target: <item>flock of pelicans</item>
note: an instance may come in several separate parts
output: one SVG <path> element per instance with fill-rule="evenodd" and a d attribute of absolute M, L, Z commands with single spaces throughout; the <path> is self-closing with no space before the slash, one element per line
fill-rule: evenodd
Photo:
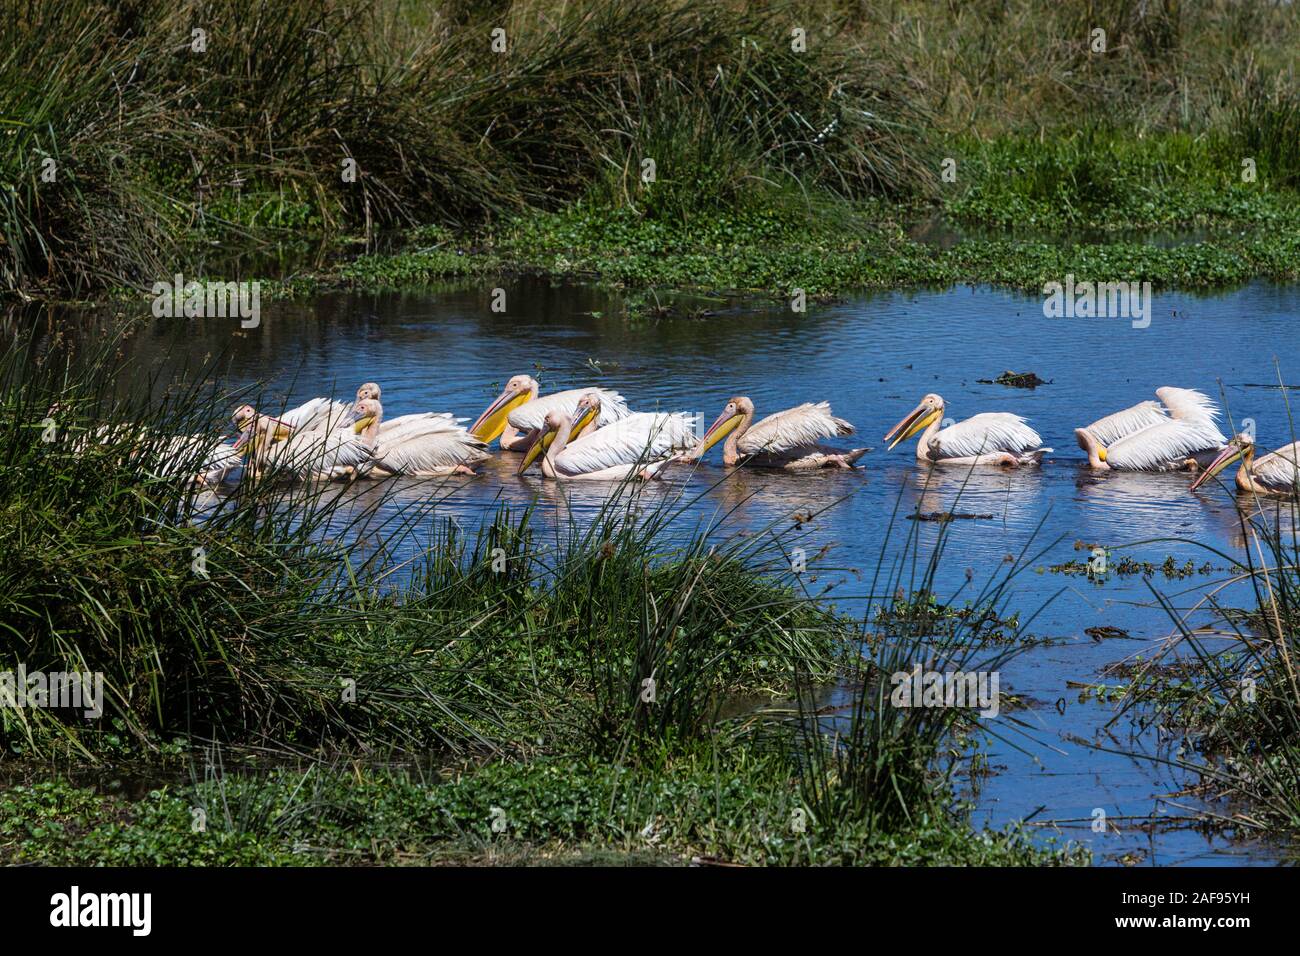
<path fill-rule="evenodd" d="M 238 439 L 208 449 L 198 482 L 219 485 L 240 470 L 245 475 L 266 472 L 302 479 L 346 479 L 473 474 L 474 466 L 490 456 L 490 444 L 522 455 L 517 472 L 522 475 L 537 463 L 547 479 L 652 479 L 673 462 L 697 463 L 716 443 L 723 442 L 723 464 L 788 469 L 851 468 L 870 448 L 838 449 L 823 441 L 854 433 L 853 424 L 832 414 L 829 402 L 805 403 L 754 421 L 755 407 L 747 396 L 732 397 L 702 437 L 696 437 L 692 416 L 681 412 L 632 412 L 618 392 L 597 388 L 574 389 L 542 396 L 536 379 L 519 374 L 469 428 L 449 413 L 418 413 L 385 420 L 379 384 L 362 384 L 352 405 L 320 397 L 275 417 L 243 404 L 233 413 Z M 1092 469 L 1141 471 L 1198 470 L 1193 490 L 1240 459 L 1235 482 L 1240 490 L 1258 494 L 1295 496 L 1300 485 L 1300 441 L 1256 459 L 1254 439 L 1244 432 L 1228 440 L 1218 428 L 1219 410 L 1206 395 L 1190 389 L 1164 387 L 1156 390 L 1159 401 L 1144 401 L 1074 431 Z M 890 449 L 917 435 L 916 459 L 945 464 L 1016 467 L 1039 464 L 1049 449 L 1023 417 L 1009 413 L 985 413 L 945 425 L 943 397 L 930 393 L 883 437 Z"/>

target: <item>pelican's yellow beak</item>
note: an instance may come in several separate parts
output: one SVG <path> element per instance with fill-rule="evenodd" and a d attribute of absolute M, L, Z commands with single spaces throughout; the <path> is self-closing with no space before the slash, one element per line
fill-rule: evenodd
<path fill-rule="evenodd" d="M 727 436 L 737 427 L 744 417 L 740 412 L 729 413 L 724 411 L 712 424 L 696 446 L 687 457 L 692 460 L 699 460 L 712 447 Z"/>
<path fill-rule="evenodd" d="M 569 441 L 571 442 L 581 435 L 587 427 L 593 427 L 596 419 L 599 406 L 591 405 L 585 408 L 580 416 L 574 422 L 571 429 Z"/>
<path fill-rule="evenodd" d="M 550 446 L 556 434 L 555 430 L 548 427 L 542 430 L 534 440 L 527 450 L 521 463 L 517 470 L 516 475 L 523 475 L 531 466 Z"/>
<path fill-rule="evenodd" d="M 531 391 L 524 389 L 506 388 L 482 414 L 469 430 L 472 435 L 485 443 L 489 443 L 498 438 L 505 430 L 510 412 L 531 400 Z"/>
<path fill-rule="evenodd" d="M 293 430 L 288 426 L 283 424 L 277 424 L 272 436 L 272 441 L 281 441 L 287 439 Z"/>
<path fill-rule="evenodd" d="M 1216 459 L 1194 480 L 1189 490 L 1193 491 L 1206 482 L 1220 473 L 1231 464 L 1242 457 L 1244 450 L 1241 445 L 1233 443 L 1226 446 Z"/>
<path fill-rule="evenodd" d="M 922 404 L 911 412 L 886 433 L 883 440 L 889 442 L 888 449 L 891 450 L 901 442 L 927 428 L 941 415 L 942 408 L 930 410 L 926 405 Z"/>
<path fill-rule="evenodd" d="M 371 424 L 375 421 L 375 415 L 368 415 L 356 420 L 353 426 L 354 434 L 360 434 Z"/>
<path fill-rule="evenodd" d="M 571 430 L 569 440 L 571 442 L 582 436 L 589 427 L 594 430 L 599 406 L 593 405 L 585 407 L 582 413 L 574 423 Z"/>
<path fill-rule="evenodd" d="M 1107 450 L 1103 447 L 1099 447 L 1097 454 L 1100 461 L 1105 462 L 1107 461 Z"/>

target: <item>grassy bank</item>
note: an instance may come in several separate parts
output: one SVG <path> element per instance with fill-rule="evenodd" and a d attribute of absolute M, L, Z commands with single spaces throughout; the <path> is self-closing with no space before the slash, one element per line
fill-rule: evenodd
<path fill-rule="evenodd" d="M 528 269 L 636 285 L 829 294 L 873 286 L 990 282 L 1029 287 L 1063 276 L 1145 279 L 1164 285 L 1204 286 L 1296 277 L 1300 16 L 1290 4 L 1078 2 L 1047 9 L 1026 0 L 871 5 L 842 2 L 654 5 L 586 0 L 552 11 L 537 3 L 278 4 L 273 18 L 262 0 L 134 5 L 128 13 L 90 0 L 59 0 L 5 20 L 0 115 L 10 133 L 0 145 L 0 284 L 9 295 L 100 296 L 106 288 L 143 288 L 178 271 L 223 271 L 212 251 L 293 239 L 374 251 L 383 234 L 424 226 L 423 237 L 403 252 L 330 268 L 286 287 L 300 292 L 324 284 L 404 284 L 444 276 Z M 915 242 L 907 227 L 938 215 L 965 237 L 953 247 Z M 1132 230 L 1195 230 L 1188 245 L 1148 245 Z"/>
<path fill-rule="evenodd" d="M 695 858 L 735 865 L 1035 865 L 1085 862 L 1087 856 L 1032 844 L 1015 829 L 976 837 L 941 813 L 901 831 L 810 819 L 801 833 L 790 825 L 802 803 L 787 759 L 744 749 L 720 754 L 675 754 L 650 766 L 628 767 L 582 758 L 491 764 L 466 773 L 434 774 L 402 771 L 315 768 L 156 789 L 133 800 L 55 781 L 15 786 L 0 794 L 0 861 L 54 865 L 582 865 L 683 865 Z"/>

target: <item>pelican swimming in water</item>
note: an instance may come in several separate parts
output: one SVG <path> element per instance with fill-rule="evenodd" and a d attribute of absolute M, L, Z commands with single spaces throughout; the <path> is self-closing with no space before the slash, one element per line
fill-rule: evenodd
<path fill-rule="evenodd" d="M 472 466 L 490 457 L 485 443 L 477 439 L 449 415 L 403 416 L 407 420 L 397 428 L 387 431 L 382 428 L 383 408 L 377 399 L 365 398 L 355 404 L 353 427 L 372 450 L 371 458 L 356 469 L 357 477 L 378 478 L 399 475 L 425 477 L 459 474 L 474 475 Z"/>
<path fill-rule="evenodd" d="M 1224 448 L 1226 440 L 1216 423 L 1219 413 L 1216 405 L 1204 394 L 1194 390 L 1166 386 L 1155 390 L 1162 403 L 1147 401 L 1108 416 L 1074 432 L 1078 443 L 1087 454 L 1090 466 L 1098 470 L 1168 471 L 1199 467 L 1207 463 Z"/>
<path fill-rule="evenodd" d="M 379 438 L 383 439 L 398 432 L 420 424 L 439 421 L 451 426 L 459 427 L 460 423 L 469 420 L 465 418 L 458 419 L 450 413 L 426 412 L 422 413 L 413 413 L 382 420 L 379 430 Z M 370 399 L 381 401 L 382 394 L 380 386 L 373 382 L 362 383 L 356 394 L 356 402 Z M 338 427 L 349 427 L 346 422 Z"/>
<path fill-rule="evenodd" d="M 1192 491 L 1224 470 L 1228 465 L 1240 459 L 1241 463 L 1236 473 L 1235 482 L 1237 490 L 1263 496 L 1300 497 L 1300 441 L 1294 442 L 1259 458 L 1255 458 L 1255 442 L 1252 436 L 1243 432 L 1233 437 L 1218 456 L 1191 484 Z"/>
<path fill-rule="evenodd" d="M 283 419 L 254 413 L 252 420 L 247 423 L 236 448 L 247 446 L 248 468 L 253 474 L 267 473 L 279 477 L 288 476 L 304 480 L 349 478 L 373 458 L 373 435 L 365 435 L 361 412 L 355 408 L 346 416 L 351 427 L 345 430 L 321 429 L 298 431 L 287 426 Z"/>
<path fill-rule="evenodd" d="M 509 451 L 528 451 L 545 424 L 546 415 L 557 410 L 573 419 L 577 418 L 576 404 L 583 396 L 594 392 L 602 398 L 599 417 L 592 425 L 605 426 L 632 413 L 620 393 L 606 389 L 572 389 L 539 397 L 540 384 L 529 375 L 517 375 L 510 379 L 501 393 L 470 428 L 471 433 L 488 444 L 499 437 L 501 449 Z"/>
<path fill-rule="evenodd" d="M 276 425 L 274 433 L 269 436 L 272 441 L 284 440 L 293 432 L 328 431 L 335 427 L 349 415 L 350 406 L 346 403 L 322 397 L 312 399 L 293 409 L 288 410 L 277 416 L 264 416 L 248 403 L 235 408 L 232 418 L 236 426 L 242 430 L 255 419 L 268 419 Z"/>
<path fill-rule="evenodd" d="M 78 456 L 86 454 L 92 445 L 120 447 L 122 451 L 142 455 L 142 469 L 162 478 L 188 477 L 193 484 L 208 487 L 221 484 L 243 460 L 237 445 L 208 435 L 196 434 L 167 437 L 157 435 L 142 427 L 122 424 L 97 426 L 71 443 L 71 453 Z"/>
<path fill-rule="evenodd" d="M 806 470 L 828 467 L 850 468 L 869 448 L 859 448 L 845 451 L 822 445 L 822 439 L 853 434 L 854 425 L 833 415 L 829 403 L 806 403 L 767 416 L 754 425 L 754 404 L 747 396 L 735 396 L 728 401 L 721 413 L 695 446 L 682 460 L 690 462 L 698 461 L 712 446 L 725 437 L 723 459 L 725 467 L 733 467 L 745 458 L 749 464 L 761 467 L 776 467 L 792 470 Z"/>
<path fill-rule="evenodd" d="M 624 480 L 635 477 L 648 480 L 655 477 L 666 464 L 694 443 L 693 420 L 685 413 L 632 413 L 571 440 L 572 436 L 599 422 L 602 400 L 598 393 L 590 392 L 579 401 L 575 417 L 559 409 L 549 412 L 516 473 L 521 475 L 541 456 L 543 476 L 556 479 Z"/>
<path fill-rule="evenodd" d="M 937 394 L 926 394 L 917 407 L 884 435 L 891 449 L 914 434 L 921 433 L 916 452 L 917 460 L 949 464 L 1021 466 L 1040 464 L 1043 455 L 1054 450 L 1043 446 L 1040 435 L 1020 416 L 1009 413 L 982 413 L 947 427 L 941 426 L 945 405 L 943 398 Z"/>

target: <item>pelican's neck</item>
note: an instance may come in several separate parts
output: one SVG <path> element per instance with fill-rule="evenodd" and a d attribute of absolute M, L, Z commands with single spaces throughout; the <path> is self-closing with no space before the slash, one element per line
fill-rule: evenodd
<path fill-rule="evenodd" d="M 1244 450 L 1239 467 L 1236 474 L 1235 483 L 1238 489 L 1245 492 L 1257 493 L 1266 493 L 1265 489 L 1258 484 L 1253 476 L 1254 446 L 1252 445 Z"/>
<path fill-rule="evenodd" d="M 1100 459 L 1100 444 L 1094 435 L 1085 428 L 1076 429 L 1076 436 L 1080 448 L 1086 452 L 1089 465 L 1093 470 L 1109 470 L 1109 465 Z"/>
<path fill-rule="evenodd" d="M 383 415 L 382 404 L 376 410 L 373 420 L 360 434 L 361 441 L 367 446 L 373 448 L 376 444 Z"/>
<path fill-rule="evenodd" d="M 731 432 L 724 443 L 723 452 L 724 466 L 733 467 L 738 463 L 741 457 L 738 448 L 738 440 L 750 427 L 754 414 L 753 410 L 743 413 L 740 423 Z"/>
<path fill-rule="evenodd" d="M 572 420 L 566 416 L 561 419 L 554 438 L 546 452 L 542 462 L 543 476 L 554 479 L 558 477 L 554 462 L 567 445 L 572 431 Z"/>
<path fill-rule="evenodd" d="M 920 434 L 916 448 L 916 456 L 918 460 L 930 461 L 929 448 L 930 440 L 941 430 L 944 411 L 944 407 L 940 406 L 938 413 L 928 427 Z"/>
<path fill-rule="evenodd" d="M 253 433 L 251 438 L 252 446 L 249 462 L 254 472 L 258 470 L 263 462 L 273 441 L 273 432 L 280 424 L 274 419 L 267 417 L 258 417 L 253 426 Z"/>

